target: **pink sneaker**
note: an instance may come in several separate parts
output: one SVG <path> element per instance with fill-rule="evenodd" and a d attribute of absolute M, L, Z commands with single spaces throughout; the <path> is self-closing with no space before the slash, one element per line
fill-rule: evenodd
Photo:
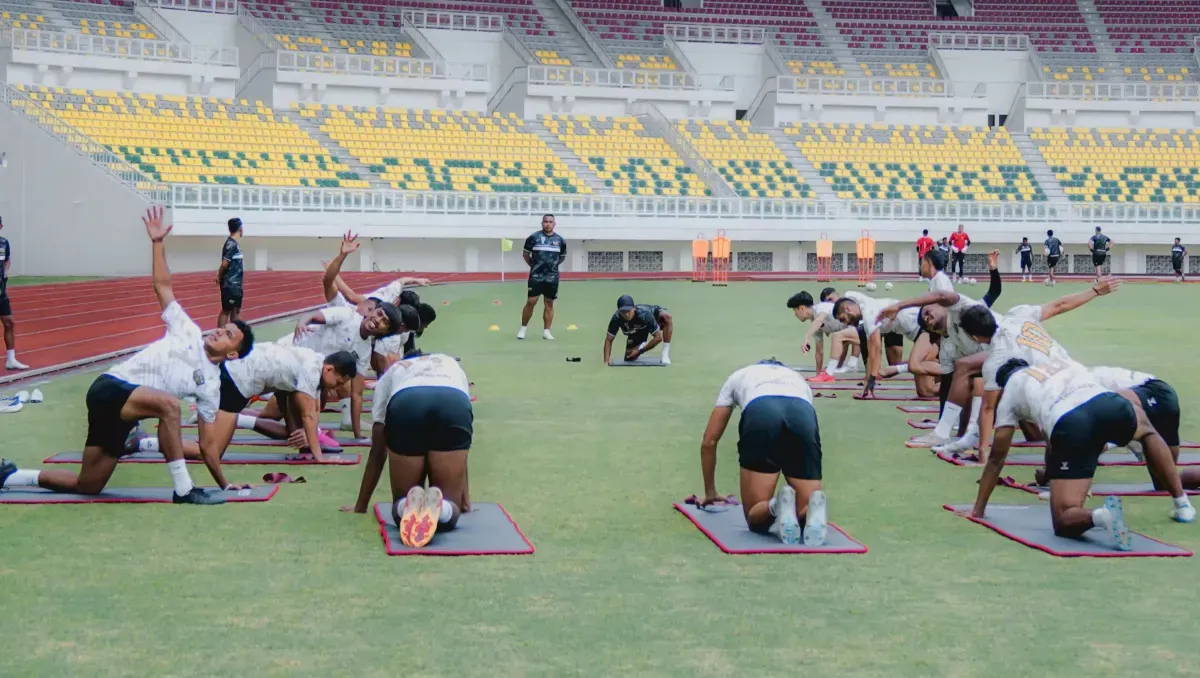
<path fill-rule="evenodd" d="M 832 383 L 837 381 L 833 376 L 824 371 L 817 375 L 817 376 L 807 379 L 808 383 Z"/>
<path fill-rule="evenodd" d="M 331 434 L 324 430 L 318 430 L 318 440 L 323 450 L 337 449 L 341 449 L 340 442 L 335 439 Z"/>

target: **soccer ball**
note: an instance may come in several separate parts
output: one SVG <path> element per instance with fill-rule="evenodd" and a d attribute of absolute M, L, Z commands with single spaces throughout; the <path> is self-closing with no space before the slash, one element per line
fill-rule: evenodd
<path fill-rule="evenodd" d="M 968 280 L 968 284 L 972 285 L 972 286 L 977 284 L 977 280 L 974 278 L 969 278 Z"/>
<path fill-rule="evenodd" d="M 1048 276 L 1044 281 L 1044 283 L 1046 286 L 1050 286 L 1051 284 L 1051 280 Z"/>
<path fill-rule="evenodd" d="M 889 282 L 885 283 L 885 290 L 890 292 L 893 288 L 893 283 Z"/>
<path fill-rule="evenodd" d="M 868 282 L 865 286 L 866 290 L 869 291 L 873 292 L 877 289 L 877 285 L 876 284 L 872 282 Z"/>

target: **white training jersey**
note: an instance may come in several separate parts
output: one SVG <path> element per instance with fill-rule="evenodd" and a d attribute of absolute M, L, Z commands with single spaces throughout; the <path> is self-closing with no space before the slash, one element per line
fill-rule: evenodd
<path fill-rule="evenodd" d="M 286 335 L 276 343 L 284 345 L 294 345 L 312 350 L 324 356 L 340 351 L 348 351 L 354 354 L 359 375 L 366 375 L 370 368 L 370 359 L 373 348 L 373 337 L 369 336 L 364 339 L 361 335 L 361 325 L 364 319 L 352 308 L 335 308 L 327 307 L 321 312 L 325 320 L 324 325 L 310 325 L 298 340 L 294 340 L 293 335 Z"/>
<path fill-rule="evenodd" d="M 756 364 L 736 370 L 723 385 L 716 400 L 715 407 L 732 407 L 739 406 L 744 409 L 756 398 L 764 396 L 783 396 L 800 398 L 812 403 L 812 392 L 805 379 L 795 371 L 785 366 L 769 364 Z"/>
<path fill-rule="evenodd" d="M 1086 368 L 1075 363 L 1052 363 L 1026 368 L 1014 374 L 1009 380 L 997 407 L 995 428 L 1018 426 L 1021 421 L 1035 422 L 1047 436 L 1051 435 L 1055 425 L 1062 416 L 1096 396 L 1110 391 L 1099 385 Z"/>
<path fill-rule="evenodd" d="M 1098 384 L 1107 389 L 1115 391 L 1132 389 L 1157 378 L 1151 374 L 1122 368 L 1101 366 L 1092 368 L 1089 371 Z"/>
<path fill-rule="evenodd" d="M 355 309 L 356 305 L 347 300 L 341 292 L 337 292 L 335 296 L 327 305 L 327 307 L 334 308 L 346 308 Z"/>
<path fill-rule="evenodd" d="M 377 339 L 374 348 L 374 352 L 381 355 L 386 356 L 390 354 L 395 354 L 400 356 L 404 356 L 404 346 L 413 332 L 407 331 Z"/>
<path fill-rule="evenodd" d="M 946 328 L 946 336 L 941 345 L 939 356 L 940 365 L 943 374 L 948 374 L 953 371 L 955 360 L 973 355 L 984 351 L 987 347 L 976 342 L 962 330 L 959 323 L 962 312 L 974 305 L 984 305 L 983 302 L 974 300 L 964 295 L 959 294 L 957 302 L 947 309 Z M 998 324 L 1002 317 L 994 311 L 991 311 Z"/>
<path fill-rule="evenodd" d="M 367 297 L 373 297 L 392 304 L 397 304 L 400 294 L 404 289 L 401 280 L 396 280 L 371 292 Z"/>
<path fill-rule="evenodd" d="M 998 323 L 998 328 L 987 350 L 989 354 L 982 370 L 985 391 L 1002 390 L 996 380 L 997 372 L 1002 365 L 1013 358 L 1020 358 L 1034 367 L 1051 362 L 1074 363 L 1065 348 L 1054 339 L 1040 323 L 1042 316 L 1042 307 L 1038 305 L 1021 305 L 1012 308 Z"/>
<path fill-rule="evenodd" d="M 814 318 L 823 314 L 827 317 L 821 328 L 818 332 L 823 335 L 828 336 L 845 329 L 845 326 L 833 316 L 833 309 L 834 303 L 830 302 L 819 302 L 814 305 Z"/>
<path fill-rule="evenodd" d="M 943 271 L 937 271 L 933 277 L 928 282 L 928 288 L 930 292 L 954 292 L 954 286 L 949 276 Z"/>
<path fill-rule="evenodd" d="M 248 358 L 229 361 L 225 363 L 226 372 L 243 396 L 250 397 L 267 392 L 302 393 L 318 400 L 321 388 L 320 380 L 325 357 L 307 348 L 268 342 L 257 343 Z"/>
<path fill-rule="evenodd" d="M 172 302 L 162 312 L 161 317 L 167 329 L 163 337 L 107 371 L 106 374 L 132 384 L 156 389 L 169 393 L 179 399 L 195 398 L 198 416 L 210 423 L 215 420 L 220 401 L 220 367 L 210 361 L 204 347 L 202 332 L 177 302 Z"/>
<path fill-rule="evenodd" d="M 470 390 L 470 381 L 458 362 L 454 357 L 443 354 L 430 354 L 407 360 L 394 362 L 376 384 L 373 408 L 373 423 L 385 423 L 387 408 L 392 396 L 404 389 L 421 386 L 432 386 L 456 389 L 469 396 Z"/>
<path fill-rule="evenodd" d="M 892 319 L 880 322 L 879 315 L 882 310 L 899 302 L 895 299 L 885 298 L 870 298 L 863 295 L 867 301 L 858 303 L 863 314 L 861 323 L 868 337 L 877 329 L 883 334 L 899 333 L 911 340 L 915 340 L 920 331 L 919 322 L 919 309 L 913 308 L 905 309 L 896 314 Z"/>

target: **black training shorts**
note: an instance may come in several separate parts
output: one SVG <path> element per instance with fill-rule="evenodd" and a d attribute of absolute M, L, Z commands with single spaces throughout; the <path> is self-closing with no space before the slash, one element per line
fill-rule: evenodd
<path fill-rule="evenodd" d="M 822 454 L 817 416 L 811 404 L 802 398 L 787 396 L 761 396 L 751 401 L 743 410 L 739 424 L 738 454 L 740 468 L 759 473 L 781 473 L 788 478 L 807 480 L 821 480 Z"/>
<path fill-rule="evenodd" d="M 227 372 L 225 364 L 223 362 L 220 367 L 220 400 L 219 409 L 225 412 L 240 413 L 248 406 L 250 397 L 242 394 Z"/>
<path fill-rule="evenodd" d="M 1133 405 L 1121 395 L 1110 391 L 1098 395 L 1076 407 L 1059 419 L 1050 436 L 1050 447 L 1046 456 L 1047 479 L 1089 479 L 1094 477 L 1099 458 L 1109 442 L 1123 447 L 1131 440 L 1137 431 L 1137 417 Z"/>
<path fill-rule="evenodd" d="M 530 279 L 527 284 L 527 298 L 544 297 L 551 300 L 555 300 L 558 295 L 559 282 L 556 280 L 552 282 L 540 281 L 535 281 Z"/>
<path fill-rule="evenodd" d="M 1093 252 L 1092 257 L 1092 262 L 1094 266 L 1103 266 L 1106 261 L 1107 257 L 1107 252 Z"/>
<path fill-rule="evenodd" d="M 222 287 L 221 294 L 222 311 L 229 312 L 242 309 L 243 291 L 241 287 Z"/>
<path fill-rule="evenodd" d="M 1173 268 L 1176 275 L 1182 275 L 1183 271 L 1183 260 L 1173 260 L 1172 263 Z"/>
<path fill-rule="evenodd" d="M 1048 269 L 1054 269 L 1057 265 L 1059 263 L 1060 257 L 1059 255 L 1048 255 L 1046 261 Z"/>
<path fill-rule="evenodd" d="M 0 317 L 9 316 L 13 315 L 10 300 L 6 292 L 0 292 Z"/>
<path fill-rule="evenodd" d="M 1152 379 L 1139 386 L 1131 389 L 1138 397 L 1150 423 L 1169 446 L 1178 446 L 1180 442 L 1179 428 L 1180 422 L 1180 406 L 1176 392 L 1170 385 L 1160 379 Z"/>
<path fill-rule="evenodd" d="M 385 419 L 385 438 L 389 451 L 406 456 L 423 456 L 431 452 L 465 450 L 470 449 L 473 436 L 473 411 L 468 395 L 455 388 L 440 386 L 415 386 L 398 391 L 389 399 Z"/>
<path fill-rule="evenodd" d="M 1032 260 L 1030 256 L 1026 255 L 1022 255 L 1020 261 L 1020 268 L 1023 270 L 1032 269 Z"/>
<path fill-rule="evenodd" d="M 898 332 L 891 332 L 882 334 L 883 343 L 884 347 L 903 347 L 904 343 L 904 335 Z"/>
<path fill-rule="evenodd" d="M 86 403 L 88 414 L 88 428 L 85 446 L 90 447 L 100 447 L 105 454 L 116 457 L 126 455 L 125 444 L 126 439 L 138 422 L 121 420 L 121 409 L 138 386 L 107 374 L 102 374 L 94 380 L 86 395 Z"/>

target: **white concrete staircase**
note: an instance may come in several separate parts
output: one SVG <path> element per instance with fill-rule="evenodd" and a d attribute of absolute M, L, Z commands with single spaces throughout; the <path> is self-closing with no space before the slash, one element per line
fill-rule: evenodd
<path fill-rule="evenodd" d="M 350 171 L 358 173 L 359 178 L 368 181 L 370 189 L 385 189 L 390 188 L 390 184 L 384 181 L 344 147 L 331 138 L 327 133 L 321 130 L 318 123 L 313 119 L 300 117 L 297 111 L 288 111 L 288 117 L 294 121 L 306 132 L 325 148 L 327 153 L 347 165 Z"/>
<path fill-rule="evenodd" d="M 588 186 L 592 189 L 593 194 L 604 195 L 613 195 L 613 190 L 605 185 L 603 180 L 585 163 L 561 141 L 545 127 L 541 120 L 533 120 L 526 123 L 526 127 L 537 135 L 564 163 L 573 172 Z"/>
<path fill-rule="evenodd" d="M 1069 201 L 1059 181 L 1052 171 L 1028 133 L 1020 132 L 1010 132 L 1010 136 L 1016 146 L 1021 152 L 1035 179 L 1046 194 L 1048 201 L 1053 204 L 1069 205 Z"/>
<path fill-rule="evenodd" d="M 801 154 L 793 139 L 785 134 L 781 128 L 772 127 L 770 128 L 757 128 L 753 131 L 765 133 L 775 144 L 812 189 L 817 198 L 822 201 L 831 201 L 839 199 L 832 189 L 819 174 L 815 166 Z"/>
<path fill-rule="evenodd" d="M 821 37 L 825 51 L 829 53 L 826 58 L 831 56 L 838 67 L 844 70 L 847 77 L 865 77 L 865 74 L 850 49 L 846 41 L 839 31 L 833 18 L 825 9 L 820 0 L 805 0 L 805 5 L 814 17 L 821 32 Z"/>
<path fill-rule="evenodd" d="M 599 59 L 560 8 L 553 0 L 534 0 L 534 5 L 541 14 L 547 29 L 554 32 L 553 45 L 541 43 L 536 45 L 521 34 L 522 30 L 518 27 L 512 28 L 532 50 L 550 48 L 558 52 L 559 56 L 569 59 L 572 65 L 581 67 L 596 68 L 603 67 Z"/>
<path fill-rule="evenodd" d="M 1116 75 L 1120 73 L 1121 64 L 1115 52 L 1107 26 L 1103 21 L 1093 0 L 1076 0 L 1078 8 L 1086 23 L 1094 45 L 1097 50 L 1096 54 L 1108 75 Z"/>

